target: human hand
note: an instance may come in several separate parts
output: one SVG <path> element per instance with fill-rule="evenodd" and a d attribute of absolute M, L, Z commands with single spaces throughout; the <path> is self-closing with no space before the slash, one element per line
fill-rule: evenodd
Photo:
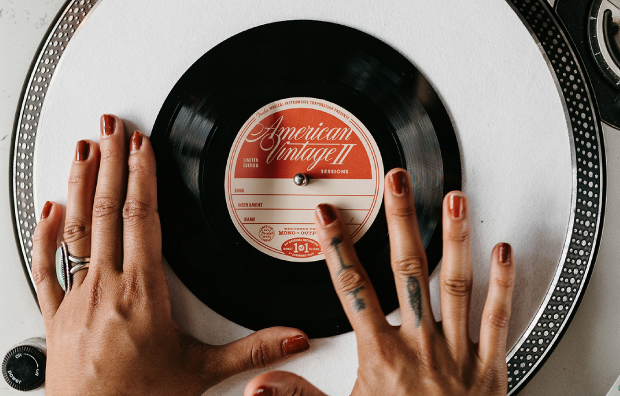
<path fill-rule="evenodd" d="M 488 294 L 482 317 L 479 345 L 469 339 L 468 322 L 472 283 L 472 270 L 470 258 L 470 236 L 467 199 L 462 192 L 452 192 L 445 197 L 443 205 L 443 255 L 440 282 L 442 322 L 436 322 L 431 309 L 427 263 L 416 220 L 410 176 L 403 169 L 394 169 L 386 175 L 385 204 L 391 250 L 391 260 L 402 316 L 402 326 L 391 326 L 385 319 L 372 286 L 356 255 L 347 233 L 345 223 L 336 209 L 329 205 L 322 204 L 317 207 L 316 228 L 336 291 L 357 337 L 359 368 L 352 395 L 507 395 L 506 341 L 514 279 L 514 263 L 510 245 L 503 243 L 496 245 L 492 253 Z M 270 372 L 254 378 L 245 389 L 244 396 L 326 396 L 302 377 L 286 372 Z"/>
<path fill-rule="evenodd" d="M 55 271 L 56 240 L 62 217 L 62 206 L 48 202 L 44 207 L 34 237 L 32 270 L 47 334 L 46 394 L 51 395 L 123 395 L 197 395 L 230 376 L 249 369 L 266 366 L 308 349 L 308 338 L 299 330 L 281 327 L 262 330 L 228 345 L 214 346 L 201 343 L 183 331 L 172 318 L 169 292 L 162 263 L 161 231 L 157 209 L 156 171 L 155 157 L 149 139 L 136 131 L 131 135 L 129 156 L 122 122 L 118 117 L 105 115 L 101 120 L 101 144 L 83 140 L 78 143 L 70 174 L 64 237 L 71 255 L 77 257 L 91 257 L 90 268 L 75 273 L 71 290 L 66 296 L 58 283 Z"/>

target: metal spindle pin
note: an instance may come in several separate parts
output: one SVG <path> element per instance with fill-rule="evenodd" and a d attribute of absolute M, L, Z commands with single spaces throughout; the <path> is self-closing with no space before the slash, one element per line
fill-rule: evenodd
<path fill-rule="evenodd" d="M 303 173 L 299 173 L 294 176 L 294 183 L 298 186 L 306 186 L 309 182 L 309 176 Z"/>

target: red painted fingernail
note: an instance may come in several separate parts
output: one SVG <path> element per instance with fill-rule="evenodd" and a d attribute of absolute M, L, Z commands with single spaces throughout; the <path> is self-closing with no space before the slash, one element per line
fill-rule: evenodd
<path fill-rule="evenodd" d="M 332 206 L 328 204 L 319 204 L 316 208 L 316 212 L 318 216 L 321 223 L 324 227 L 332 224 L 337 221 L 337 216 Z"/>
<path fill-rule="evenodd" d="M 111 115 L 106 114 L 101 117 L 101 131 L 103 135 L 107 136 L 111 135 L 115 132 L 116 128 L 116 119 L 115 117 Z"/>
<path fill-rule="evenodd" d="M 390 179 L 392 190 L 395 195 L 403 195 L 409 191 L 409 176 L 407 172 L 400 170 L 401 171 L 394 172 L 390 174 Z"/>
<path fill-rule="evenodd" d="M 77 144 L 76 151 L 76 160 L 79 161 L 84 161 L 88 158 L 90 149 L 90 143 L 84 140 L 80 140 Z"/>
<path fill-rule="evenodd" d="M 457 194 L 451 194 L 449 201 L 449 210 L 451 214 L 454 219 L 459 219 L 462 217 L 464 210 L 464 196 Z"/>
<path fill-rule="evenodd" d="M 131 136 L 130 139 L 130 153 L 133 153 L 139 150 L 142 144 L 143 139 L 143 135 L 138 131 L 134 131 Z"/>
<path fill-rule="evenodd" d="M 274 394 L 272 389 L 265 386 L 261 386 L 254 392 L 253 396 L 273 396 Z"/>
<path fill-rule="evenodd" d="M 506 265 L 510 263 L 511 255 L 511 246 L 507 243 L 501 243 L 498 249 L 498 255 L 499 263 L 502 264 Z"/>
<path fill-rule="evenodd" d="M 301 353 L 307 351 L 309 348 L 309 344 L 307 339 L 303 335 L 300 335 L 287 338 L 282 342 L 282 349 L 285 355 L 285 356 L 289 356 Z"/>
<path fill-rule="evenodd" d="M 48 201 L 47 201 L 44 206 L 42 210 L 40 219 L 42 220 L 46 219 L 49 215 L 51 211 L 52 207 L 52 203 Z"/>

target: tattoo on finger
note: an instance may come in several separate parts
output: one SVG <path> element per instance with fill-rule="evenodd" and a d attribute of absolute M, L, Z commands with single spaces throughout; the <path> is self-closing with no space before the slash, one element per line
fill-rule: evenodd
<path fill-rule="evenodd" d="M 353 305 L 356 312 L 360 312 L 362 310 L 366 308 L 366 306 L 365 302 L 362 298 L 358 297 L 358 293 L 365 288 L 361 286 L 359 287 L 346 293 L 346 295 L 351 295 L 355 298 L 354 299 Z"/>
<path fill-rule="evenodd" d="M 412 310 L 414 311 L 416 323 L 416 327 L 420 327 L 420 320 L 422 315 L 421 304 L 421 291 L 419 281 L 414 276 L 409 276 L 407 283 L 407 289 L 409 300 L 410 305 Z"/>
<path fill-rule="evenodd" d="M 331 242 L 331 244 L 334 248 L 335 249 L 339 259 L 339 262 L 341 267 L 338 272 L 339 273 L 346 269 L 350 268 L 353 266 L 351 265 L 346 265 L 341 254 L 339 245 L 342 243 L 342 239 L 341 239 L 334 237 Z"/>

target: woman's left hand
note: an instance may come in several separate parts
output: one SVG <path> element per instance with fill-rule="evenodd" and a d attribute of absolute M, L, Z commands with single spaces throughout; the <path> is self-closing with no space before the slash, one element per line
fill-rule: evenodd
<path fill-rule="evenodd" d="M 90 141 L 79 141 L 71 168 L 64 235 L 70 254 L 77 257 L 90 257 L 90 268 L 76 272 L 69 293 L 65 295 L 58 282 L 55 271 L 56 240 L 62 218 L 62 206 L 48 202 L 45 206 L 35 232 L 32 270 L 46 329 L 48 356 L 46 374 L 46 395 L 197 395 L 226 378 L 249 369 L 267 366 L 309 349 L 307 336 L 299 330 L 281 327 L 263 330 L 228 345 L 216 346 L 204 344 L 184 332 L 172 319 L 169 292 L 162 262 L 162 241 L 157 205 L 155 158 L 149 139 L 137 131 L 131 135 L 129 156 L 122 121 L 115 116 L 103 115 L 101 122 L 100 146 Z"/>

